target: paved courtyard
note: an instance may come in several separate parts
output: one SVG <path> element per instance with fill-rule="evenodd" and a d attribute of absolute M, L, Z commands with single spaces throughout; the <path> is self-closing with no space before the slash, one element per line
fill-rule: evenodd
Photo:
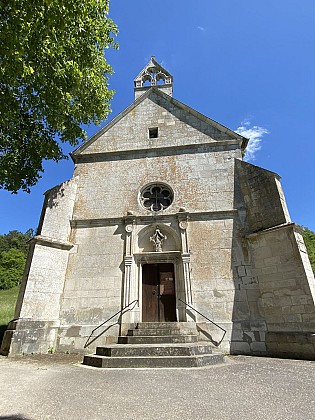
<path fill-rule="evenodd" d="M 0 419 L 27 419 L 31 420 L 44 419 L 130 419 L 235 419 L 239 420 L 272 419 L 294 419 L 313 420 L 315 416 L 315 362 L 238 356 L 227 358 L 227 364 L 212 367 L 189 369 L 157 369 L 153 370 L 141 369 L 128 370 L 120 369 L 100 369 L 85 367 L 79 363 L 80 357 L 71 355 L 61 357 L 57 355 L 47 355 L 10 359 L 0 356 L 0 381 L 1 387 L 0 410 Z"/>

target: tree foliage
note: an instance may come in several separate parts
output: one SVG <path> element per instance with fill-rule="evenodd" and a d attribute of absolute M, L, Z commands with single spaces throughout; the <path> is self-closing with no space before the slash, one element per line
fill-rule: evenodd
<path fill-rule="evenodd" d="M 315 275 L 315 232 L 314 232 L 309 229 L 305 227 L 303 227 L 302 235 L 307 249 L 310 261 L 314 273 Z"/>
<path fill-rule="evenodd" d="M 0 235 L 0 289 L 8 289 L 20 284 L 24 270 L 28 248 L 28 242 L 34 234 L 33 230 L 29 229 L 25 234 L 17 231 L 10 231 L 8 234 Z"/>
<path fill-rule="evenodd" d="M 0 253 L 4 251 L 7 251 L 13 248 L 16 249 L 20 250 L 26 256 L 28 249 L 28 244 L 27 242 L 34 236 L 34 232 L 33 229 L 29 229 L 25 232 L 27 233 L 22 233 L 16 230 L 10 231 L 9 233 L 2 235 L 0 235 Z"/>
<path fill-rule="evenodd" d="M 86 132 L 81 128 L 81 124 L 99 123 L 106 118 L 110 110 L 109 105 L 113 92 L 108 89 L 108 76 L 113 72 L 104 55 L 104 48 L 117 47 L 113 37 L 117 32 L 117 26 L 108 18 L 109 0 L 4 0 L 0 7 L 0 187 L 16 193 L 20 188 L 26 191 L 37 182 L 43 169 L 42 163 L 43 159 L 51 159 L 57 161 L 65 157 L 62 150 L 62 142 L 68 142 L 73 145 L 86 138 Z"/>
<path fill-rule="evenodd" d="M 0 289 L 8 289 L 20 284 L 22 277 L 25 265 L 25 256 L 23 252 L 17 249 L 13 248 L 7 251 L 3 251 L 0 255 Z"/>

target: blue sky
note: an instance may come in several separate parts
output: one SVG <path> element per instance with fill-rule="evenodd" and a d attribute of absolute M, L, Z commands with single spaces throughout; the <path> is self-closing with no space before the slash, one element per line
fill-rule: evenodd
<path fill-rule="evenodd" d="M 315 95 L 315 58 L 314 54 L 315 36 L 315 0 L 266 0 L 262 1 L 244 0 L 161 0 L 157 2 L 121 0 L 112 0 L 110 16 L 119 26 L 119 51 L 106 50 L 106 56 L 115 72 L 110 81 L 110 87 L 116 91 L 112 104 L 110 120 L 133 101 L 133 80 L 152 55 L 174 76 L 174 97 L 209 117 L 234 130 L 250 130 L 256 137 L 256 150 L 251 154 L 249 162 L 278 173 L 282 178 L 282 183 L 292 220 L 315 231 L 314 209 L 315 199 L 314 176 L 314 145 L 313 134 Z M 44 191 L 70 178 L 73 171 L 73 165 L 71 160 L 58 163 L 47 163 L 42 178 L 29 194 L 21 192 L 15 195 L 0 190 L 0 234 L 16 229 L 25 232 L 29 227 L 36 228 L 40 214 Z M 100 127 L 88 127 L 89 136 L 95 133 Z M 66 152 L 70 152 L 72 148 L 66 147 Z"/>

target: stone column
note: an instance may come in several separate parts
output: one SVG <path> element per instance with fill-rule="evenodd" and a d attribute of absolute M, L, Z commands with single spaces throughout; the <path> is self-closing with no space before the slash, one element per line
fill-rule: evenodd
<path fill-rule="evenodd" d="M 186 303 L 190 304 L 191 306 L 192 302 L 191 282 L 190 275 L 190 254 L 188 253 L 184 254 L 183 252 L 182 257 L 184 275 L 185 293 L 185 299 Z"/>
<path fill-rule="evenodd" d="M 186 212 L 178 214 L 178 220 L 180 232 L 181 240 L 181 247 L 182 249 L 181 258 L 183 266 L 184 293 L 184 299 L 187 304 L 191 305 L 192 303 L 191 278 L 190 274 L 191 270 L 190 263 L 190 254 L 188 240 L 187 232 L 188 222 L 188 215 Z M 186 310 L 189 309 L 181 301 L 179 307 L 183 307 L 187 317 L 187 321 L 195 321 L 195 320 L 191 312 Z"/>
<path fill-rule="evenodd" d="M 131 294 L 130 296 L 131 280 L 132 276 L 131 275 L 132 259 L 133 261 L 132 252 L 132 239 L 134 227 L 134 220 L 126 217 L 125 222 L 125 228 L 126 234 L 125 245 L 124 268 L 124 289 L 123 291 L 124 295 L 123 302 L 123 306 L 127 306 L 130 302 Z"/>
<path fill-rule="evenodd" d="M 132 256 L 129 256 L 125 255 L 124 258 L 124 292 L 123 307 L 127 306 L 131 301 L 130 298 L 131 269 L 132 263 Z"/>
<path fill-rule="evenodd" d="M 135 285 L 135 280 L 133 274 L 133 267 L 134 263 L 133 258 L 133 241 L 135 220 L 133 217 L 127 216 L 125 220 L 125 229 L 126 233 L 125 242 L 124 269 L 123 301 L 123 307 L 127 306 L 138 298 L 137 291 Z M 135 317 L 135 313 L 139 311 L 139 302 L 136 303 L 130 306 L 129 306 L 128 310 L 123 313 L 121 318 L 121 322 L 124 323 L 134 322 Z"/>

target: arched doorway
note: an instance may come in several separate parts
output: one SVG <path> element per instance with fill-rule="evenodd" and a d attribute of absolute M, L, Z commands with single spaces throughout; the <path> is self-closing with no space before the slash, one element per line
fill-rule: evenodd
<path fill-rule="evenodd" d="M 176 307 L 175 284 L 175 275 L 174 264 L 170 263 L 154 263 L 150 264 L 142 264 L 142 322 L 176 322 Z"/>

